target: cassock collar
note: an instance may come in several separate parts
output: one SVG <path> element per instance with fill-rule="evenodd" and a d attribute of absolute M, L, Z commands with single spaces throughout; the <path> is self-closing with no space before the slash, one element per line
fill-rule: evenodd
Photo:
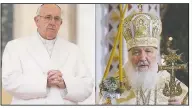
<path fill-rule="evenodd" d="M 44 45 L 49 44 L 50 44 L 54 45 L 57 39 L 57 35 L 56 38 L 52 40 L 48 40 L 43 38 L 37 30 L 37 34 L 40 39 Z"/>

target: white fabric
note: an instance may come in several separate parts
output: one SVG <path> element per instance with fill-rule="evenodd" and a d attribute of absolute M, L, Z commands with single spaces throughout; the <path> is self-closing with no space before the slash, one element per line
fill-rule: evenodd
<path fill-rule="evenodd" d="M 53 49 L 55 44 L 56 38 L 52 40 L 47 40 L 42 37 L 41 37 L 39 33 L 37 33 L 38 37 L 40 38 L 46 49 L 49 54 L 50 58 L 51 57 Z"/>
<path fill-rule="evenodd" d="M 92 91 L 93 85 L 93 80 L 91 77 L 90 73 L 87 69 L 83 61 L 82 56 L 77 46 L 73 44 L 66 41 L 60 37 L 57 36 L 51 58 L 43 45 L 36 32 L 34 35 L 18 39 L 8 42 L 5 48 L 2 61 L 2 80 L 3 88 L 14 97 L 11 104 L 36 104 L 34 105 L 41 104 L 76 104 L 83 101 L 90 96 Z M 47 88 L 47 72 L 52 69 L 61 71 L 66 85 L 66 89 L 60 89 L 56 87 Z"/>
<path fill-rule="evenodd" d="M 52 39 L 54 40 L 49 40 L 45 39 L 41 36 L 40 35 L 37 31 L 38 38 L 39 37 L 40 38 L 44 46 L 49 54 L 49 57 L 51 57 L 52 53 L 56 40 L 56 38 Z M 60 91 L 63 98 L 65 96 L 67 92 L 66 88 L 64 89 L 60 89 Z"/>

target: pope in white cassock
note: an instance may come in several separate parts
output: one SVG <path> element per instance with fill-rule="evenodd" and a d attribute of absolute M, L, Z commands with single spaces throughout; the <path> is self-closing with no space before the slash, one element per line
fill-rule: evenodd
<path fill-rule="evenodd" d="M 85 100 L 91 95 L 93 86 L 93 80 L 90 74 L 87 70 L 87 68 L 83 61 L 79 48 L 75 45 L 63 39 L 57 35 L 59 28 L 62 23 L 61 14 L 61 10 L 59 6 L 54 4 L 45 4 L 40 6 L 38 10 L 37 15 L 34 19 L 37 27 L 37 32 L 30 36 L 14 40 L 8 42 L 5 48 L 2 61 L 2 80 L 3 88 L 9 93 L 13 96 L 11 104 L 26 104 L 31 105 L 44 104 L 56 104 L 61 105 L 72 104 L 76 104 Z"/>
<path fill-rule="evenodd" d="M 166 71 L 164 71 L 158 72 L 158 52 L 159 48 L 158 47 L 160 43 L 160 36 L 162 29 L 162 25 L 161 20 L 157 17 L 147 13 L 134 13 L 125 18 L 123 26 L 123 35 L 125 38 L 127 44 L 128 52 L 128 60 L 124 66 L 123 71 L 123 76 L 124 92 L 117 98 L 115 98 L 115 102 L 112 98 L 111 103 L 114 104 L 139 105 L 157 105 L 180 104 L 188 104 L 188 87 L 184 84 L 181 82 L 182 93 L 181 95 L 174 98 L 169 99 L 169 97 L 164 96 L 163 93 L 163 88 L 165 87 L 165 83 L 167 83 L 170 79 L 170 75 L 171 74 Z M 100 104 L 109 104 L 109 100 L 105 98 L 107 97 L 102 96 L 100 102 Z M 115 73 L 114 77 L 119 77 L 118 71 L 117 73 Z M 180 81 L 176 79 L 177 84 Z"/>

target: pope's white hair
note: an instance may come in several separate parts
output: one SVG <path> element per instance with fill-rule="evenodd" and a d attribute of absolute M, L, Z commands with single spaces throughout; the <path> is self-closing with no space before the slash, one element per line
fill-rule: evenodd
<path fill-rule="evenodd" d="M 42 4 L 42 5 L 39 5 L 41 6 L 37 9 L 36 16 L 40 15 L 40 12 L 43 5 L 45 5 L 46 4 Z M 63 12 L 61 8 L 58 4 L 54 4 L 57 6 L 58 6 L 61 11 L 61 17 L 63 20 Z"/>

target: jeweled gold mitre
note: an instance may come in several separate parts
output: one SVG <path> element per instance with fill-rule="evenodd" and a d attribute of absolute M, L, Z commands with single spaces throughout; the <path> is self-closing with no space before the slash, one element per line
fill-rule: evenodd
<path fill-rule="evenodd" d="M 160 36 L 162 29 L 162 24 L 160 18 L 151 14 L 147 13 L 138 12 L 128 16 L 128 17 L 125 18 L 123 26 L 123 35 L 125 38 L 127 45 L 128 50 L 129 50 L 134 47 L 141 46 L 147 46 L 158 47 L 160 40 Z"/>

